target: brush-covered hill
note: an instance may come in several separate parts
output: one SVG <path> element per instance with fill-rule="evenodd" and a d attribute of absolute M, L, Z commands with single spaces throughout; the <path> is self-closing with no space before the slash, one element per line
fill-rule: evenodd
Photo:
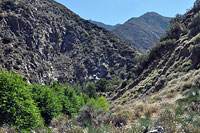
<path fill-rule="evenodd" d="M 105 24 L 101 22 L 90 20 L 88 20 L 92 23 L 98 25 L 98 26 L 106 29 L 110 31 L 113 31 L 114 30 L 122 24 L 111 25 Z"/>
<path fill-rule="evenodd" d="M 139 126 L 143 126 L 144 128 L 135 132 L 145 132 L 151 129 L 155 131 L 162 130 L 168 133 L 174 132 L 193 133 L 200 133 L 200 59 L 200 1 L 198 0 L 195 3 L 193 8 L 184 15 L 178 15 L 172 19 L 170 28 L 168 30 L 148 53 L 138 58 L 137 69 L 133 69 L 127 80 L 122 83 L 120 87 L 110 94 L 108 96 L 114 111 L 121 111 L 121 114 L 128 114 L 128 116 L 130 123 L 138 123 Z M 155 129 L 157 126 L 160 126 L 156 129 Z"/>
<path fill-rule="evenodd" d="M 130 105 L 136 102 L 136 101 L 144 99 L 149 96 L 156 95 L 162 98 L 166 96 L 166 94 L 180 94 L 186 90 L 195 87 L 200 87 L 200 52 L 200 24 L 200 2 L 197 0 L 193 8 L 184 15 L 178 15 L 171 20 L 171 25 L 168 30 L 148 53 L 142 56 L 138 59 L 137 69 L 132 70 L 132 74 L 128 77 L 127 86 L 123 86 L 119 87 L 116 91 L 112 93 L 111 99 L 114 103 L 119 104 Z"/>
<path fill-rule="evenodd" d="M 118 38 L 111 33 L 81 18 L 62 5 L 52 0 L 4 0 L 0 2 L 0 69 L 14 70 L 25 76 L 30 82 L 45 83 L 49 83 L 54 80 L 72 82 L 82 82 L 88 79 L 102 78 L 109 78 L 112 76 L 120 76 L 120 74 L 126 74 L 134 63 L 133 60 L 139 53 L 134 48 Z"/>
<path fill-rule="evenodd" d="M 160 38 L 166 31 L 169 27 L 171 18 L 167 17 L 165 17 L 157 13 L 153 12 L 148 12 L 143 15 L 139 17 L 135 17 L 130 19 L 123 24 L 111 25 L 107 25 L 101 22 L 93 21 L 91 20 L 89 21 L 95 24 L 112 32 L 118 36 L 123 40 L 132 45 L 138 49 L 143 52 L 145 52 L 150 49 L 151 49 L 153 45 L 156 41 L 160 39 Z"/>
<path fill-rule="evenodd" d="M 131 44 L 138 49 L 144 52 L 150 49 L 156 41 L 160 39 L 160 38 L 166 31 L 169 27 L 170 23 L 169 23 L 171 18 L 162 16 L 160 14 L 153 12 L 149 12 L 137 18 L 132 18 L 123 24 L 119 26 L 114 30 L 112 32 L 119 36 L 122 39 Z"/>

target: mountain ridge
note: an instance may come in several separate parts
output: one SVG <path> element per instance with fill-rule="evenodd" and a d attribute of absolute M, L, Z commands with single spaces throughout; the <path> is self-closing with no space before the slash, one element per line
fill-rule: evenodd
<path fill-rule="evenodd" d="M 148 12 L 141 16 L 136 18 L 135 17 L 130 19 L 120 26 L 113 31 L 114 33 L 127 42 L 131 44 L 138 49 L 144 52 L 150 49 L 153 45 L 165 32 L 168 29 L 169 25 L 170 18 L 161 16 L 157 13 L 153 12 Z"/>
<path fill-rule="evenodd" d="M 104 28 L 110 31 L 112 31 L 121 25 L 122 24 L 111 25 L 102 23 L 102 22 L 95 21 L 90 19 L 89 21 L 92 23 L 93 23 L 99 26 L 100 27 Z"/>
<path fill-rule="evenodd" d="M 151 48 L 152 48 L 153 44 L 164 34 L 169 27 L 170 17 L 165 17 L 155 12 L 148 12 L 138 17 L 135 17 L 131 18 L 122 24 L 114 25 L 107 25 L 101 22 L 93 21 L 91 21 L 91 22 L 112 32 L 122 39 L 123 40 L 135 47 L 139 50 L 143 52 L 145 52 Z"/>
<path fill-rule="evenodd" d="M 139 54 L 135 49 L 108 31 L 93 24 L 88 21 L 81 18 L 62 5 L 52 0 L 33 0 L 29 1 L 15 0 L 9 0 L 7 1 L 1 1 L 1 12 L 0 16 L 1 30 L 1 46 L 0 44 L 1 50 L 0 52 L 1 56 L 1 69 L 3 68 L 9 70 L 15 70 L 24 76 L 32 82 L 43 83 L 49 83 L 55 80 L 62 82 L 83 82 L 90 79 L 101 78 L 108 78 L 112 76 L 120 76 L 123 72 L 125 75 L 130 68 L 132 63 L 134 64 L 132 59 Z"/>
<path fill-rule="evenodd" d="M 128 105 L 132 104 L 137 101 L 144 99 L 149 96 L 155 95 L 164 96 L 170 93 L 174 92 L 181 93 L 186 90 L 199 85 L 198 78 L 199 80 L 199 67 L 200 59 L 197 51 L 199 51 L 199 30 L 195 28 L 198 24 L 199 20 L 199 13 L 193 8 L 192 10 L 183 15 L 178 15 L 174 18 L 172 20 L 170 28 L 167 31 L 150 51 L 146 54 L 142 56 L 138 59 L 138 64 L 136 69 L 132 71 L 132 75 L 127 79 L 132 80 L 127 82 L 131 83 L 125 87 L 120 87 L 114 92 L 112 94 L 111 98 L 114 103 Z M 127 99 L 123 100 L 124 97 L 127 97 Z M 192 75 L 192 79 L 188 78 Z M 188 85 L 188 87 L 184 87 Z"/>

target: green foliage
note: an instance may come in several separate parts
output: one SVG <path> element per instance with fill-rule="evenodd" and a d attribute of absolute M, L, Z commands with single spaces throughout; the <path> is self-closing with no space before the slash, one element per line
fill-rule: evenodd
<path fill-rule="evenodd" d="M 30 86 L 29 89 L 31 89 L 32 93 L 32 97 L 37 104 L 41 112 L 41 114 L 44 119 L 46 124 L 49 124 L 53 117 L 55 117 L 62 113 L 62 105 L 58 95 L 56 94 L 55 90 L 49 87 L 50 86 L 42 85 L 33 85 L 35 86 Z"/>
<path fill-rule="evenodd" d="M 141 126 L 142 126 L 146 128 L 150 126 L 149 125 L 151 124 L 151 118 L 150 114 L 146 114 L 145 117 L 146 118 L 141 118 L 138 120 Z"/>
<path fill-rule="evenodd" d="M 28 88 L 27 89 L 27 84 L 21 76 L 12 71 L 9 72 L 2 70 L 0 72 L 0 124 L 5 124 L 14 125 L 18 131 L 26 131 L 24 130 L 30 131 L 30 130 L 43 125 L 43 121 L 40 114 L 39 110 L 36 106 L 32 98 L 31 99 L 31 94 Z"/>
<path fill-rule="evenodd" d="M 179 22 L 180 23 L 183 19 L 183 15 L 179 14 L 176 14 L 176 16 L 170 20 L 170 22 L 171 24 Z"/>
<path fill-rule="evenodd" d="M 106 122 L 105 113 L 107 113 L 109 110 L 109 106 L 110 106 L 108 102 L 104 97 L 101 97 L 97 99 L 96 100 L 92 98 L 90 100 L 88 104 L 81 109 L 78 116 L 77 117 L 77 121 L 81 123 L 83 125 L 81 126 L 86 126 L 90 128 L 95 126 L 100 126 L 100 125 L 105 123 Z"/>
<path fill-rule="evenodd" d="M 151 63 L 155 60 L 162 57 L 163 53 L 168 50 L 170 49 L 175 45 L 176 39 L 170 39 L 168 40 L 158 41 L 148 53 L 143 55 L 136 59 L 136 61 L 137 63 L 138 61 L 137 68 L 133 70 L 133 72 L 135 75 L 139 75 L 144 69 L 148 67 L 150 63 Z"/>
<path fill-rule="evenodd" d="M 94 107 L 101 110 L 108 111 L 109 111 L 110 107 L 110 106 L 106 98 L 105 97 L 102 97 L 98 98 L 95 102 Z"/>
<path fill-rule="evenodd" d="M 55 82 L 50 86 L 43 86 L 35 85 L 37 86 L 32 86 L 32 89 L 34 96 L 33 96 L 36 102 L 40 104 L 37 105 L 41 108 L 41 113 L 45 120 L 46 124 L 49 124 L 53 117 L 55 117 L 61 114 L 62 113 L 67 115 L 71 117 L 78 113 L 78 112 L 83 105 L 84 107 L 85 103 L 84 99 L 81 94 L 81 96 L 77 96 L 73 88 L 70 88 L 68 85 L 60 84 L 56 82 Z"/>
<path fill-rule="evenodd" d="M 184 110 L 180 107 L 177 107 L 175 110 L 175 115 L 183 115 L 184 114 Z"/>
<path fill-rule="evenodd" d="M 194 11 L 199 11 L 200 7 L 200 0 L 196 0 L 194 4 Z"/>
<path fill-rule="evenodd" d="M 61 115 L 66 115 L 70 117 L 77 115 L 81 108 L 85 106 L 89 102 L 94 110 L 93 114 L 100 112 L 104 112 L 109 111 L 110 107 L 108 101 L 104 97 L 100 97 L 96 99 L 92 98 L 85 94 L 80 93 L 78 97 L 74 89 L 65 84 L 60 84 L 56 82 L 49 86 L 45 85 L 28 85 L 26 81 L 19 75 L 14 72 L 0 71 L 0 126 L 4 124 L 14 125 L 18 132 L 24 132 L 34 130 L 39 127 L 44 127 L 44 121 L 46 125 L 49 125 L 53 119 L 53 118 L 57 117 Z M 87 84 L 87 89 L 95 89 L 94 83 Z M 89 96 L 93 96 L 92 91 L 88 94 L 92 94 Z M 88 104 L 85 109 L 89 108 Z"/>
<path fill-rule="evenodd" d="M 90 82 L 88 83 L 87 84 L 84 88 L 83 92 L 91 98 L 96 98 L 97 96 L 96 88 L 95 83 Z"/>
<path fill-rule="evenodd" d="M 189 104 L 193 102 L 200 102 L 200 88 L 198 87 L 194 87 L 190 89 L 191 90 L 186 91 L 184 95 L 187 97 L 184 99 L 183 100 L 187 102 Z"/>
<path fill-rule="evenodd" d="M 63 101 L 63 113 L 70 116 L 75 116 L 73 115 L 77 114 L 81 107 L 83 107 L 85 104 L 84 98 L 82 97 L 77 96 L 74 90 L 72 90 L 74 89 L 69 87 L 65 87 L 63 88 L 64 92 L 64 97 L 62 103 Z"/>
<path fill-rule="evenodd" d="M 101 79 L 97 81 L 95 85 L 96 86 L 96 90 L 99 92 L 106 92 L 107 91 L 108 81 L 105 79 Z"/>
<path fill-rule="evenodd" d="M 112 79 L 111 80 L 107 80 L 103 78 L 101 78 L 101 79 L 96 81 L 95 83 L 96 91 L 99 92 L 109 92 L 114 91 L 118 86 L 119 88 L 120 83 L 121 85 L 122 80 L 120 78 L 116 77 L 112 77 Z"/>
<path fill-rule="evenodd" d="M 192 20 L 192 21 L 189 25 L 190 33 L 189 31 L 189 36 L 194 36 L 198 34 L 200 30 L 200 24 L 199 26 L 200 20 L 200 13 L 197 13 Z"/>
<path fill-rule="evenodd" d="M 77 95 L 80 95 L 81 94 L 83 89 L 81 85 L 79 83 L 75 83 L 72 87 L 73 87 Z"/>
<path fill-rule="evenodd" d="M 160 40 L 161 41 L 172 39 L 176 39 L 177 40 L 180 36 L 182 32 L 182 27 L 180 23 L 179 22 L 176 22 L 172 23 L 170 27 L 167 31 L 166 34 L 163 35 Z"/>

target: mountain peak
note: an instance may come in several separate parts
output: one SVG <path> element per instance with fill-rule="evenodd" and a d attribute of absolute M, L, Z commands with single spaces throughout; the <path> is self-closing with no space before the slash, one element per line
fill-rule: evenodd
<path fill-rule="evenodd" d="M 154 12 L 148 12 L 142 15 L 143 16 L 163 16 L 159 14 L 160 13 Z"/>
<path fill-rule="evenodd" d="M 131 44 L 138 49 L 144 52 L 151 48 L 152 48 L 153 44 L 164 34 L 168 27 L 169 27 L 170 23 L 169 23 L 171 18 L 167 17 L 164 17 L 159 14 L 155 12 L 148 12 L 143 15 L 137 18 L 134 17 L 130 19 L 122 25 L 115 29 L 114 32 L 114 33 L 127 42 Z"/>
<path fill-rule="evenodd" d="M 163 17 L 163 16 L 155 12 L 148 12 L 138 17 L 139 18 L 134 17 L 130 19 L 123 24 L 118 24 L 113 26 L 111 25 L 107 25 L 101 22 L 90 20 L 89 21 L 112 32 L 118 36 L 123 40 L 132 45 L 141 51 L 144 52 L 150 49 L 157 40 L 164 34 L 168 27 L 169 27 L 171 18 L 167 17 Z"/>

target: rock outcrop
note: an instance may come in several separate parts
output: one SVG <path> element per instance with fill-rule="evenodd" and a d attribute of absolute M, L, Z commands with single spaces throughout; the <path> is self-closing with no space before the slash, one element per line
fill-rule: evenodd
<path fill-rule="evenodd" d="M 62 82 L 82 82 L 87 80 L 90 78 L 109 78 L 112 76 L 119 76 L 123 73 L 127 73 L 134 63 L 133 59 L 140 54 L 134 48 L 118 38 L 111 33 L 81 18 L 62 5 L 52 0 L 8 0 L 0 2 L 0 63 L 0 69 L 14 70 L 25 76 L 30 82 L 45 83 L 49 83 L 55 80 Z"/>

